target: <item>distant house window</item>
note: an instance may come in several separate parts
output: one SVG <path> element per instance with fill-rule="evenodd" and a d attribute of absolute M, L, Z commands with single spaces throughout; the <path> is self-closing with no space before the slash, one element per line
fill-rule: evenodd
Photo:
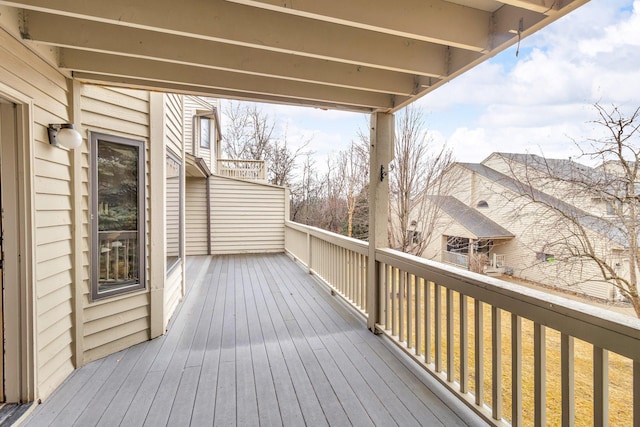
<path fill-rule="evenodd" d="M 457 237 L 451 236 L 447 238 L 447 252 L 468 253 L 469 249 L 469 239 L 467 238 Z"/>
<path fill-rule="evenodd" d="M 555 255 L 542 252 L 536 252 L 536 260 L 540 262 L 546 262 L 553 263 L 555 260 L 554 256 Z"/>
<path fill-rule="evenodd" d="M 489 206 L 487 202 L 487 201 L 482 200 L 477 203 L 477 208 L 488 208 Z"/>
<path fill-rule="evenodd" d="M 145 160 L 144 142 L 98 133 L 91 133 L 91 189 L 92 195 L 91 210 L 92 246 L 91 295 L 93 300 L 145 288 L 145 253 L 144 249 L 145 233 L 145 205 L 144 182 Z"/>
<path fill-rule="evenodd" d="M 199 122 L 199 139 L 200 147 L 203 148 L 209 149 L 211 145 L 211 120 L 206 117 L 200 117 Z"/>
<path fill-rule="evenodd" d="M 411 243 L 412 244 L 419 244 L 421 240 L 421 232 L 413 230 L 408 230 L 407 233 L 407 241 Z"/>

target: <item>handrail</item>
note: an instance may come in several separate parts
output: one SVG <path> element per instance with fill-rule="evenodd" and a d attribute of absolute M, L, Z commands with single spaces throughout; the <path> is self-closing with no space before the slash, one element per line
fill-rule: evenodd
<path fill-rule="evenodd" d="M 410 274 L 416 275 L 465 295 L 554 329 L 567 333 L 576 338 L 592 343 L 629 358 L 637 358 L 640 362 L 640 319 L 635 318 L 555 295 L 453 267 L 390 249 L 377 249 L 376 260 L 393 266 Z"/>
<path fill-rule="evenodd" d="M 266 164 L 266 160 L 252 160 L 230 159 L 221 159 L 220 157 L 217 161 L 217 174 L 227 177 L 251 180 L 264 181 L 267 179 Z"/>
<path fill-rule="evenodd" d="M 574 347 L 590 345 L 592 356 L 591 373 L 593 390 L 580 398 L 587 399 L 590 392 L 593 404 L 590 415 L 594 425 L 608 425 L 609 404 L 623 406 L 627 424 L 640 425 L 640 320 L 587 304 L 389 249 L 375 250 L 377 274 L 373 278 L 367 275 L 368 243 L 293 222 L 285 222 L 285 250 L 306 265 L 310 273 L 316 275 L 362 314 L 377 313 L 376 328 L 488 422 L 498 425 L 523 425 L 523 390 L 525 382 L 532 389 L 533 415 L 529 415 L 536 426 L 556 423 L 573 426 L 576 408 L 575 369 Z M 547 382 L 560 381 L 561 420 L 547 420 Z M 552 368 L 561 373 L 558 377 L 547 375 L 548 353 L 552 345 L 547 337 L 547 331 L 559 333 L 559 361 Z M 503 365 L 511 367 L 511 387 L 507 392 L 503 385 Z M 615 373 L 618 379 L 630 379 L 627 386 L 610 383 L 609 378 Z M 370 301 L 365 298 L 369 286 L 375 286 L 377 298 Z M 608 398 L 611 386 L 623 399 Z M 510 351 L 505 353 L 504 339 L 510 342 Z M 491 362 L 482 355 L 490 349 Z M 609 352 L 618 362 L 609 363 Z M 485 382 L 492 392 L 485 394 Z M 523 351 L 525 341 L 532 344 Z M 633 407 L 632 415 L 626 408 Z"/>

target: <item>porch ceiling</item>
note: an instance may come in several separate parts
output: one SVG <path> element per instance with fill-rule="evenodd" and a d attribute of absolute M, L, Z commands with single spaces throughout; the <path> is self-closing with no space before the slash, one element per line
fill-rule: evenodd
<path fill-rule="evenodd" d="M 178 2 L 171 0 L 109 0 L 40 0 L 0 1 L 0 5 L 24 9 L 21 32 L 25 40 L 59 47 L 59 66 L 85 82 L 208 95 L 225 98 L 253 100 L 369 112 L 377 111 L 394 112 L 518 41 L 518 30 L 523 38 L 589 1 L 587 0 L 379 0 L 185 0 Z"/>

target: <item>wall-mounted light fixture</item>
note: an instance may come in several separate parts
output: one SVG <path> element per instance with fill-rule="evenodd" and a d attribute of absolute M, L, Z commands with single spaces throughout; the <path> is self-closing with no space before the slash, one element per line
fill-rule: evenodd
<path fill-rule="evenodd" d="M 56 146 L 61 146 L 70 149 L 78 148 L 82 142 L 82 137 L 79 132 L 75 129 L 74 124 L 50 124 L 48 127 L 48 135 L 50 144 Z"/>

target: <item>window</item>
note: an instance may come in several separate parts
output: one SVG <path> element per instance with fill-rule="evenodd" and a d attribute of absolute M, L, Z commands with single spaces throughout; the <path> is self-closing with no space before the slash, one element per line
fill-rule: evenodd
<path fill-rule="evenodd" d="M 93 300 L 145 288 L 145 263 L 144 240 L 145 235 L 144 194 L 144 142 L 98 133 L 91 133 L 91 183 L 92 269 L 91 292 Z"/>
<path fill-rule="evenodd" d="M 183 196 L 182 192 L 183 184 L 182 164 L 177 156 L 168 152 L 166 159 L 166 197 L 165 206 L 166 218 L 165 222 L 166 238 L 166 258 L 167 272 L 176 266 L 182 257 L 183 240 L 182 231 L 182 212 L 181 208 Z"/>
<path fill-rule="evenodd" d="M 549 254 L 542 252 L 536 252 L 536 260 L 540 262 L 547 262 L 552 263 L 555 261 L 554 256 L 553 254 Z"/>
<path fill-rule="evenodd" d="M 199 133 L 200 147 L 209 149 L 211 142 L 211 120 L 206 117 L 199 117 Z"/>
<path fill-rule="evenodd" d="M 489 206 L 487 201 L 483 200 L 482 200 L 477 203 L 477 208 L 488 208 Z"/>
<path fill-rule="evenodd" d="M 407 233 L 407 241 L 412 244 L 419 244 L 421 240 L 421 232 L 413 230 L 408 230 Z"/>
<path fill-rule="evenodd" d="M 447 252 L 468 253 L 469 249 L 469 238 L 455 237 L 451 236 L 447 238 Z"/>

